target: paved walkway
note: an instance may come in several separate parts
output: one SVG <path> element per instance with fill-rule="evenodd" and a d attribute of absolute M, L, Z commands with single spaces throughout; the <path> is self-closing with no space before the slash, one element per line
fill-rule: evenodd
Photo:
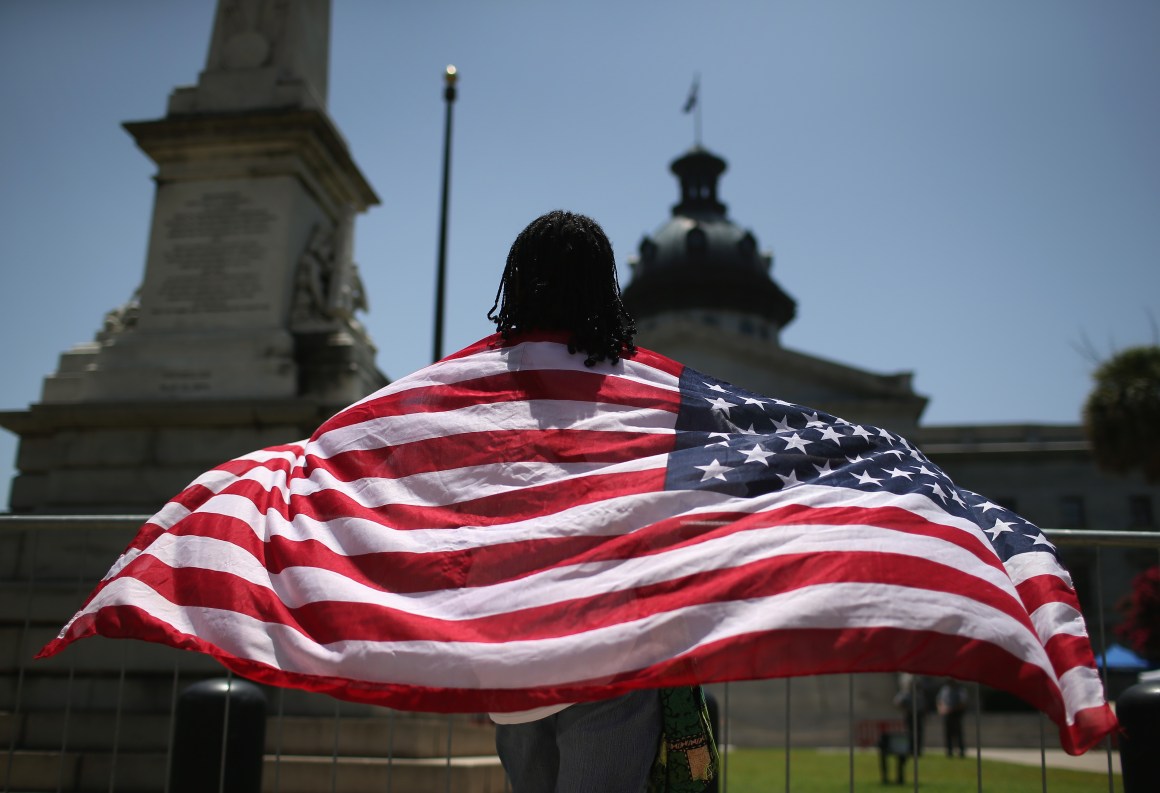
<path fill-rule="evenodd" d="M 1108 758 L 1106 749 L 1097 747 L 1080 756 L 1071 756 L 1058 749 L 1048 749 L 1041 755 L 1040 749 L 983 748 L 982 755 L 985 759 L 1039 767 L 1043 761 L 1050 768 L 1068 769 L 1106 774 L 1108 770 Z M 1114 774 L 1121 774 L 1121 768 L 1118 752 L 1112 752 L 1112 769 Z"/>

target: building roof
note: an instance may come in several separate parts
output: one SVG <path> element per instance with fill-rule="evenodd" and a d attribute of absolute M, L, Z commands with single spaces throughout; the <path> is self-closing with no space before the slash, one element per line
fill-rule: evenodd
<path fill-rule="evenodd" d="M 751 314 L 782 328 L 794 318 L 797 303 L 777 285 L 771 277 L 772 255 L 760 251 L 755 234 L 728 219 L 726 205 L 718 199 L 718 180 L 727 167 L 725 160 L 698 146 L 673 161 L 670 167 L 680 182 L 680 201 L 672 207 L 672 218 L 640 243 L 639 255 L 631 261 L 634 276 L 624 291 L 625 304 L 638 320 L 664 312 L 703 308 Z"/>

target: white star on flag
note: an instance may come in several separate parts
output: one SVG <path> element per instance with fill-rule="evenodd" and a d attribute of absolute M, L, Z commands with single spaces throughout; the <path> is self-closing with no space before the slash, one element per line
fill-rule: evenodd
<path fill-rule="evenodd" d="M 823 465 L 814 464 L 814 467 L 820 476 L 825 476 L 834 472 L 830 460 L 826 459 Z"/>
<path fill-rule="evenodd" d="M 701 482 L 714 478 L 726 481 L 725 473 L 732 471 L 732 467 L 721 465 L 715 457 L 710 465 L 702 466 L 693 466 L 704 472 Z"/>
<path fill-rule="evenodd" d="M 802 484 L 797 477 L 796 470 L 791 469 L 790 474 L 788 475 L 776 474 L 783 481 L 783 487 L 789 487 Z"/>
<path fill-rule="evenodd" d="M 714 410 L 722 411 L 727 417 L 730 409 L 736 405 L 727 401 L 720 397 L 712 399 L 705 397 L 706 401 L 708 401 Z"/>
<path fill-rule="evenodd" d="M 796 449 L 805 453 L 805 449 L 809 444 L 809 442 L 802 438 L 796 431 L 790 438 L 786 440 L 786 452 L 790 449 Z"/>
<path fill-rule="evenodd" d="M 989 533 L 992 541 L 996 540 L 1001 533 L 1008 533 L 1013 531 L 1012 527 L 1012 523 L 996 520 L 994 525 L 989 529 L 984 530 Z"/>
<path fill-rule="evenodd" d="M 933 494 L 939 497 L 945 503 L 947 500 L 947 494 L 937 481 L 926 485 L 931 490 Z"/>
<path fill-rule="evenodd" d="M 830 440 L 839 445 L 840 445 L 842 437 L 832 426 L 827 425 L 825 429 L 821 432 L 820 440 Z"/>
<path fill-rule="evenodd" d="M 788 416 L 783 416 L 781 422 L 775 419 L 773 422 L 777 432 L 788 432 L 794 429 L 788 420 Z"/>
<path fill-rule="evenodd" d="M 759 444 L 755 444 L 753 448 L 745 452 L 746 456 L 745 463 L 758 462 L 768 467 L 767 457 L 775 456 L 775 453 L 766 450 Z"/>
<path fill-rule="evenodd" d="M 1033 541 L 1033 545 L 1045 545 L 1053 549 L 1056 547 L 1049 541 L 1041 531 L 1035 536 Z"/>

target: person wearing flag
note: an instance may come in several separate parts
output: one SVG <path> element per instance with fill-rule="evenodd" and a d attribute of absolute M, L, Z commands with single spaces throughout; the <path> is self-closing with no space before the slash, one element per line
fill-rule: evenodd
<path fill-rule="evenodd" d="M 326 420 L 308 439 L 252 452 L 205 472 L 150 519 L 41 658 L 91 635 L 142 639 L 205 653 L 249 679 L 402 710 L 497 714 L 500 752 L 519 792 L 641 789 L 643 774 L 675 791 L 712 777 L 715 755 L 698 686 L 708 683 L 823 674 L 900 672 L 978 682 L 1018 695 L 1056 722 L 1063 749 L 1079 755 L 1115 730 L 1070 577 L 1041 529 L 985 497 L 958 486 L 917 448 L 898 434 L 740 388 L 633 344 L 633 323 L 620 302 L 611 247 L 593 220 L 561 211 L 535 220 L 513 245 L 491 313 L 499 331 L 387 386 Z M 599 740 L 615 724 L 616 754 Z"/>
<path fill-rule="evenodd" d="M 514 343 L 534 332 L 562 332 L 569 353 L 583 357 L 584 366 L 596 369 L 634 355 L 635 324 L 622 303 L 612 247 L 601 227 L 588 216 L 556 210 L 533 220 L 518 236 L 511 247 L 496 298 L 488 314 L 505 342 Z M 663 732 L 662 698 L 656 689 L 638 689 L 611 699 L 575 704 L 564 703 L 516 712 L 493 712 L 497 751 L 516 793 L 640 793 L 646 789 Z M 700 788 L 709 780 L 714 769 L 706 762 L 700 770 Z M 708 756 L 708 740 L 698 746 Z"/>

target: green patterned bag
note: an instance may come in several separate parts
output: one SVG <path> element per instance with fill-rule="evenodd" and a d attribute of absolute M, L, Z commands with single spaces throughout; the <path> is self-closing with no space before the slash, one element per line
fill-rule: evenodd
<path fill-rule="evenodd" d="M 663 731 L 657 756 L 650 773 L 648 793 L 702 793 L 719 774 L 720 760 L 712 732 L 708 709 L 703 690 L 699 685 L 659 690 L 663 714 Z"/>

